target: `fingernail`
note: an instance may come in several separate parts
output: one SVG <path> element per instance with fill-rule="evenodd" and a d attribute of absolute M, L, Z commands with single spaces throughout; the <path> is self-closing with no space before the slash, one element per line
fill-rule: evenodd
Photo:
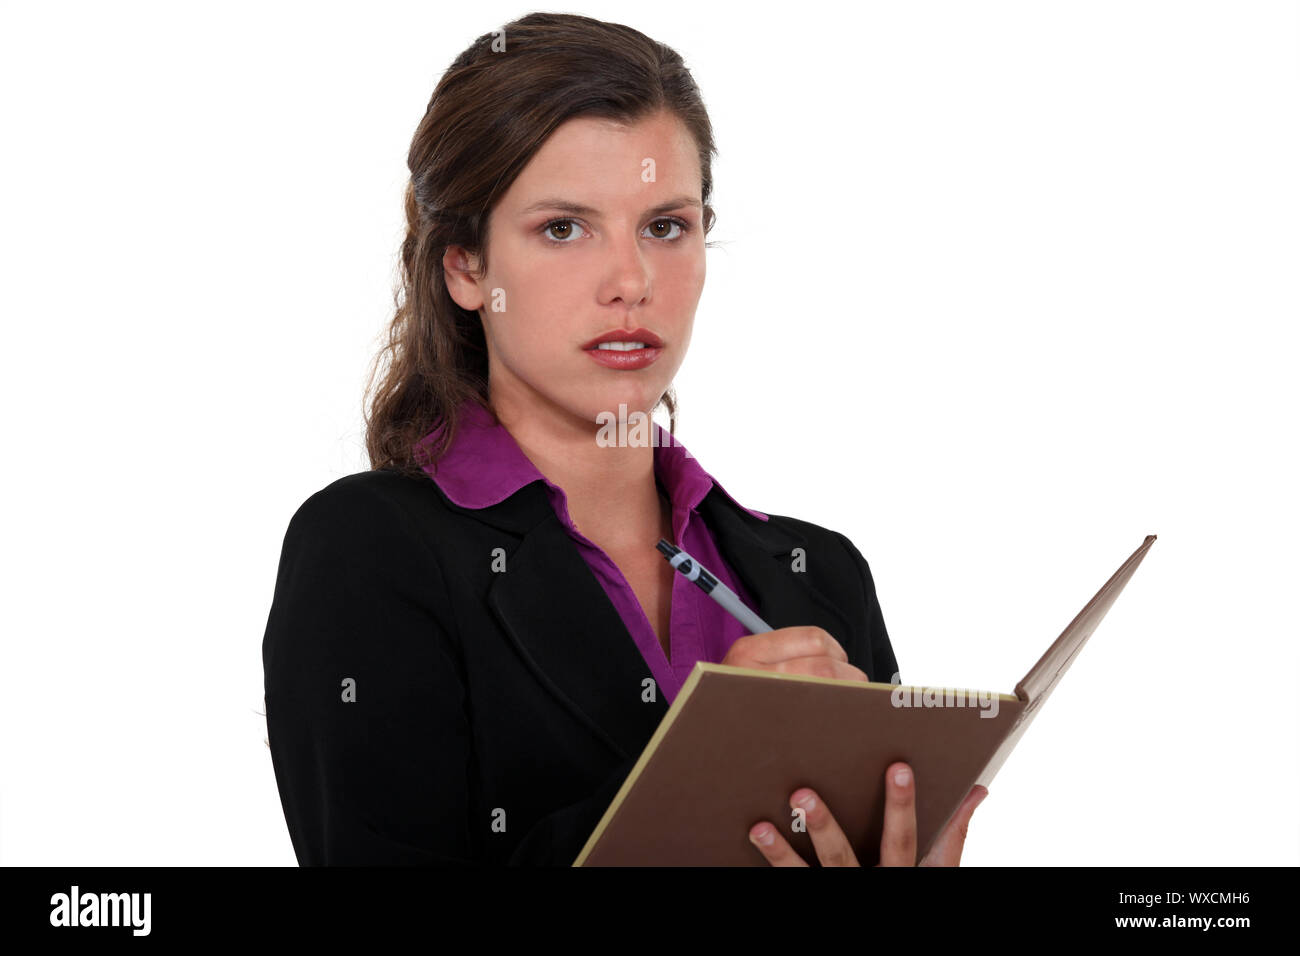
<path fill-rule="evenodd" d="M 770 845 L 773 841 L 773 830 L 768 827 L 764 827 L 751 832 L 751 840 L 757 843 L 765 846 Z"/>
<path fill-rule="evenodd" d="M 807 811 L 812 811 L 816 805 L 816 799 L 811 791 L 803 791 L 801 796 L 795 796 L 795 803 Z"/>
<path fill-rule="evenodd" d="M 904 787 L 908 785 L 911 781 L 911 773 L 909 769 L 904 768 L 897 771 L 894 776 L 894 781 L 897 786 Z"/>

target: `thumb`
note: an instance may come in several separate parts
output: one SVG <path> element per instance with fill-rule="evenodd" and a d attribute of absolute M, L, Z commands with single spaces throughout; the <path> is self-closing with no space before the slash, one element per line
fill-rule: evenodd
<path fill-rule="evenodd" d="M 977 785 L 970 792 L 954 814 L 919 866 L 958 866 L 967 836 L 969 822 L 975 810 L 988 795 L 988 788 Z"/>

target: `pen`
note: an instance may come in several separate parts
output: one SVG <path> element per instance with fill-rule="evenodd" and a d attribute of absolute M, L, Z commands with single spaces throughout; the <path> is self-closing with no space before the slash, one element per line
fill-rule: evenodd
<path fill-rule="evenodd" d="M 656 546 L 673 568 L 680 572 L 718 603 L 752 633 L 756 634 L 774 630 L 756 614 L 742 603 L 735 593 L 687 553 L 661 537 Z"/>

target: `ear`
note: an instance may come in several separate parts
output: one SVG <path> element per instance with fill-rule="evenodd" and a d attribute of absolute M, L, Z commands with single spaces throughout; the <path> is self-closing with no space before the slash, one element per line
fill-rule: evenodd
<path fill-rule="evenodd" d="M 468 311 L 476 311 L 484 305 L 484 298 L 476 275 L 479 264 L 478 256 L 468 252 L 459 246 L 448 246 L 442 260 L 446 285 L 451 298 L 460 306 Z"/>

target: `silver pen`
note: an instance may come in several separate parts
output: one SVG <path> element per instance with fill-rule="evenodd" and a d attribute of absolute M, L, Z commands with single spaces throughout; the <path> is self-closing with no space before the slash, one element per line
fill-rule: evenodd
<path fill-rule="evenodd" d="M 752 633 L 756 634 L 774 630 L 756 614 L 742 603 L 735 593 L 687 553 L 661 537 L 656 546 L 674 568 L 703 590 Z"/>

